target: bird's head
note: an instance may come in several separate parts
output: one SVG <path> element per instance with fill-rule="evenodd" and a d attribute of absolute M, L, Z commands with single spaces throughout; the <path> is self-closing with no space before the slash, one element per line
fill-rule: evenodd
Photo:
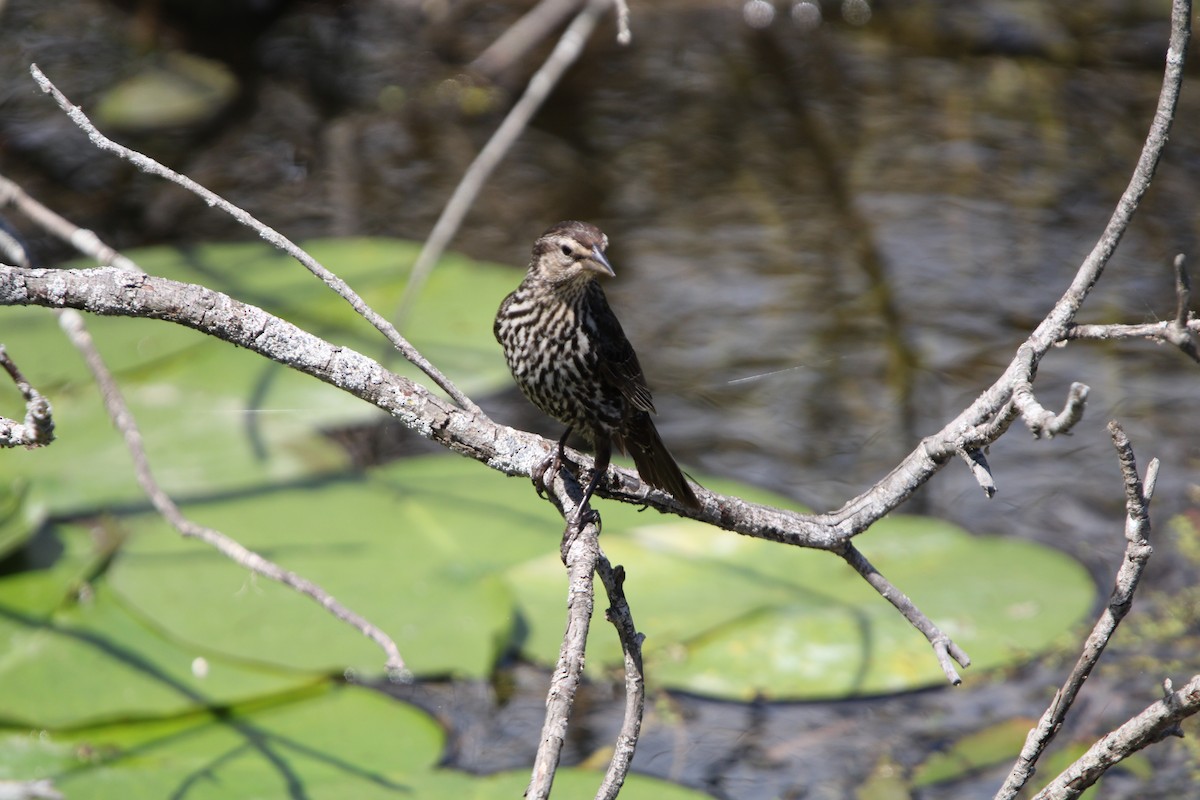
<path fill-rule="evenodd" d="M 554 225 L 539 237 L 534 245 L 530 268 L 530 275 L 555 285 L 567 283 L 583 283 L 597 276 L 614 277 L 615 273 L 604 253 L 608 243 L 607 236 L 592 224 L 576 221 L 564 221 Z"/>

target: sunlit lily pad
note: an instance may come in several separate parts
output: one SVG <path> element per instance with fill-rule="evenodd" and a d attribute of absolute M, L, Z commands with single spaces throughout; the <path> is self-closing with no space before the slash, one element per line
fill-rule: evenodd
<path fill-rule="evenodd" d="M 238 89 L 238 77 L 222 62 L 180 52 L 167 52 L 160 62 L 144 66 L 138 73 L 107 89 L 97 100 L 94 117 L 101 127 L 145 133 L 163 131 L 204 124 L 217 116 L 235 99 Z"/>
<path fill-rule="evenodd" d="M 448 456 L 407 460 L 358 479 L 330 480 L 227 498 L 189 507 L 189 513 L 326 587 L 343 602 L 391 632 L 419 674 L 486 675 L 499 653 L 516 643 L 530 660 L 553 662 L 564 626 L 565 574 L 557 552 L 561 520 L 524 482 L 507 479 L 467 460 Z M 725 697 L 832 697 L 900 691 L 944 681 L 926 641 L 843 562 L 831 554 L 788 548 L 602 501 L 605 529 L 602 542 L 611 559 L 627 568 L 626 590 L 645 641 L 650 682 Z M 1084 569 L 1057 551 L 1022 541 L 973 536 L 937 520 L 897 517 L 884 521 L 859 542 L 869 558 L 974 657 L 976 670 L 1012 663 L 1052 646 L 1088 609 L 1094 593 Z M 382 661 L 374 646 L 290 591 L 253 577 L 196 542 L 182 541 L 157 522 L 130 522 L 135 533 L 108 574 L 114 590 L 162 631 L 191 647 L 211 647 L 230 658 L 296 669 L 379 671 Z M 611 629 L 598 617 L 590 640 L 589 665 L 619 665 L 620 652 Z M 721 481 L 705 481 L 714 488 L 781 504 L 781 499 Z"/>
<path fill-rule="evenodd" d="M 490 776 L 469 775 L 436 766 L 444 746 L 444 733 L 426 713 L 368 689 L 346 686 L 238 709 L 220 717 L 202 714 L 161 721 L 118 725 L 65 733 L 0 731 L 0 780 L 51 780 L 55 788 L 68 796 L 102 800 L 142 797 L 166 798 L 295 797 L 331 800 L 410 797 L 498 800 L 520 796 L 529 780 L 529 771 L 517 770 Z M 631 775 L 620 795 L 627 800 L 698 800 L 707 796 L 663 781 Z M 591 796 L 603 779 L 603 772 L 563 768 L 555 778 L 555 796 Z"/>
<path fill-rule="evenodd" d="M 28 480 L 16 477 L 6 484 L 0 482 L 0 559 L 28 540 L 42 520 L 39 515 L 26 513 L 25 504 L 28 493 Z"/>
<path fill-rule="evenodd" d="M 406 460 L 358 478 L 333 479 L 241 495 L 184 508 L 189 514 L 320 585 L 393 636 L 412 669 L 421 674 L 486 675 L 509 640 L 516 620 L 511 591 L 501 574 L 502 568 L 540 553 L 556 551 L 561 522 L 546 504 L 535 499 L 528 482 L 513 482 L 479 464 L 453 456 Z M 109 581 L 122 597 L 161 630 L 193 647 L 213 648 L 229 657 L 294 669 L 379 674 L 384 661 L 379 648 L 292 590 L 253 576 L 199 542 L 183 540 L 155 518 L 138 518 L 128 523 L 133 535 L 110 570 Z M 514 488 L 525 503 L 513 503 Z"/>
<path fill-rule="evenodd" d="M 56 787 L 68 796 L 93 798 L 168 797 L 263 797 L 294 796 L 301 787 L 305 798 L 394 797 L 411 790 L 412 776 L 432 770 L 441 751 L 444 733 L 425 713 L 364 688 L 343 687 L 256 708 L 241 709 L 220 718 L 207 714 L 40 736 L 35 741 L 16 733 L 0 740 L 0 771 L 19 779 L 53 778 Z"/>
<path fill-rule="evenodd" d="M 344 454 L 318 434 L 322 428 L 382 418 L 381 412 L 344 392 L 192 330 L 152 320 L 87 317 L 90 328 L 140 426 L 156 476 L 168 491 L 186 497 L 326 472 L 344 466 Z M 29 379 L 53 403 L 58 439 L 50 448 L 0 453 L 0 486 L 14 487 L 19 479 L 28 493 L 22 512 L 26 520 L 39 521 L 50 511 L 75 511 L 141 500 L 125 447 L 111 424 L 79 354 L 67 343 L 52 312 L 37 308 L 5 308 L 0 315 L 1 338 Z M 155 247 L 126 253 L 150 273 L 205 285 L 262 307 L 340 345 L 386 360 L 390 367 L 429 384 L 428 380 L 393 353 L 384 338 L 307 270 L 262 242 L 177 248 Z M 518 281 L 519 271 L 448 255 L 430 278 L 409 324 L 413 342 L 467 392 L 481 393 L 511 384 L 491 331 L 491 320 L 502 296 Z M 309 250 L 360 292 L 377 309 L 387 312 L 396 305 L 417 245 L 387 238 L 311 241 Z M 0 414 L 20 417 L 24 405 L 8 382 L 0 382 Z"/>
<path fill-rule="evenodd" d="M 23 573 L 0 581 L 0 640 L 6 643 L 0 662 L 0 724 L 25 725 L 36 728 L 69 726 L 108 720 L 169 716 L 287 691 L 313 682 L 315 678 L 293 672 L 273 671 L 207 659 L 203 673 L 196 671 L 197 660 L 211 651 L 180 647 L 157 635 L 124 609 L 101 584 L 82 601 L 64 596 L 72 570 Z"/>
<path fill-rule="evenodd" d="M 727 698 L 814 699 L 897 692 L 945 682 L 927 641 L 844 562 L 828 553 L 790 549 L 685 521 L 663 524 L 651 516 L 627 528 L 628 515 L 607 514 L 602 544 L 611 560 L 626 567 L 625 589 L 639 628 L 647 637 L 644 647 L 648 680 L 653 684 Z M 879 523 L 858 542 L 868 558 L 973 657 L 973 672 L 1019 661 L 1051 647 L 1084 616 L 1094 599 L 1094 588 L 1084 568 L 1063 554 L 1033 543 L 997 537 L 974 536 L 938 520 L 897 516 Z M 547 661 L 545 653 L 555 653 L 565 620 L 564 582 L 551 554 L 511 569 L 509 576 L 530 629 L 523 648 L 528 658 Z M 612 628 L 598 617 L 589 637 L 589 665 L 620 666 L 621 654 Z"/>
<path fill-rule="evenodd" d="M 988 767 L 1010 764 L 1019 753 L 1026 736 L 1038 721 L 1028 718 L 1016 717 L 1002 721 L 961 737 L 950 746 L 932 754 L 915 769 L 912 778 L 913 786 L 920 787 L 959 780 Z"/>

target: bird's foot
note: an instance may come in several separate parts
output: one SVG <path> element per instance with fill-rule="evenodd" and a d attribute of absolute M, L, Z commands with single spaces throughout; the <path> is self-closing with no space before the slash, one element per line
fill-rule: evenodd
<path fill-rule="evenodd" d="M 536 492 L 540 498 L 546 498 L 545 477 L 548 471 L 552 475 L 556 475 L 561 463 L 561 459 L 558 453 L 556 452 L 550 455 L 531 471 L 531 479 Z"/>
<path fill-rule="evenodd" d="M 579 475 L 579 465 L 570 459 L 560 447 L 556 450 L 531 471 L 531 477 L 535 490 L 540 497 L 545 498 L 547 489 L 545 482 L 547 473 L 553 479 L 564 466 L 574 475 Z"/>
<path fill-rule="evenodd" d="M 602 524 L 600 514 L 588 506 L 584 505 L 579 507 L 567 522 L 560 547 L 560 553 L 564 564 L 568 563 L 570 550 L 582 534 L 586 526 L 590 524 L 596 525 L 598 535 Z"/>
<path fill-rule="evenodd" d="M 599 512 L 587 505 L 583 505 L 578 508 L 568 524 L 571 526 L 580 529 L 589 524 L 594 524 L 600 529 L 602 522 Z"/>

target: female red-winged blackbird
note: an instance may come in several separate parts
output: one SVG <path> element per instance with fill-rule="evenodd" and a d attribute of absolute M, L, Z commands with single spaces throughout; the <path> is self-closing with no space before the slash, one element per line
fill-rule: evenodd
<path fill-rule="evenodd" d="M 604 255 L 609 240 L 595 225 L 569 220 L 552 226 L 535 242 L 528 271 L 518 288 L 501 303 L 493 328 L 519 389 L 540 409 L 567 426 L 551 464 L 559 464 L 567 436 L 575 429 L 596 449 L 595 470 L 579 506 L 580 514 L 608 468 L 614 440 L 621 451 L 631 453 L 641 478 L 654 487 L 667 491 L 688 508 L 699 508 L 699 501 L 661 440 L 650 416 L 654 411 L 651 395 L 637 358 L 596 278 L 616 275 Z"/>

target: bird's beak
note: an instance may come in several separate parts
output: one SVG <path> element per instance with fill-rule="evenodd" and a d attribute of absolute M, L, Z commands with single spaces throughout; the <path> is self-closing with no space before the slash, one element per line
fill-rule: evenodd
<path fill-rule="evenodd" d="M 603 252 L 595 245 L 592 249 L 592 254 L 589 260 L 588 267 L 593 271 L 599 274 L 609 277 L 615 277 L 615 272 Z"/>

